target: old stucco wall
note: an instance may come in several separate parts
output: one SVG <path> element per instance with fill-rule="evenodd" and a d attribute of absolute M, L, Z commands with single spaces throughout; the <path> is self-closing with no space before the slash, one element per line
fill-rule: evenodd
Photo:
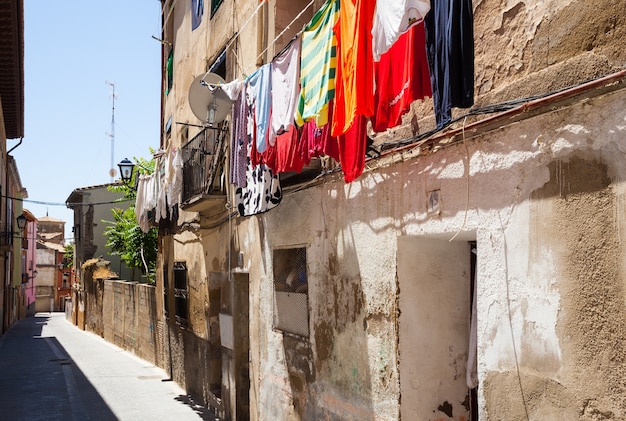
<path fill-rule="evenodd" d="M 615 48 L 626 36 L 626 13 L 626 1 L 606 0 L 592 3 L 572 0 L 565 1 L 529 2 L 510 0 L 474 0 L 475 17 L 476 77 L 475 81 L 476 91 L 482 103 L 492 102 L 544 93 L 573 85 L 583 81 L 605 75 L 622 68 L 626 63 L 626 53 L 623 48 Z"/>
<path fill-rule="evenodd" d="M 243 268 L 250 275 L 251 419 L 398 419 L 402 405 L 401 386 L 408 374 L 399 371 L 398 326 L 397 240 L 399 236 L 478 241 L 480 419 L 518 419 L 528 413 L 537 419 L 558 414 L 619 419 L 619 408 L 611 396 L 621 392 L 619 355 L 609 354 L 624 345 L 611 315 L 620 315 L 622 268 L 610 262 L 625 260 L 612 226 L 621 232 L 623 223 L 610 221 L 623 208 L 623 169 L 624 94 L 542 116 L 489 134 L 425 157 L 416 158 L 413 150 L 400 153 L 392 166 L 368 172 L 349 186 L 338 177 L 321 186 L 286 196 L 281 206 L 265 215 L 235 220 L 233 251 L 243 253 Z M 623 42 L 626 0 L 591 2 L 578 1 L 526 3 L 513 0 L 475 0 L 476 102 L 480 105 L 552 91 L 615 71 L 626 64 Z M 228 269 L 228 232 L 225 227 L 178 234 L 165 254 L 166 261 L 189 261 L 190 325 L 186 330 L 168 324 L 167 343 L 174 379 L 196 394 L 206 394 L 207 378 L 214 379 L 215 368 L 207 360 L 207 339 L 214 336 L 208 274 Z M 191 33 L 188 6 L 176 7 L 175 85 L 167 100 L 163 118 L 197 123 L 187 104 L 188 87 L 193 77 L 204 71 L 228 36 L 228 27 L 244 23 L 258 3 L 243 2 L 234 14 L 225 1 L 208 31 L 204 27 Z M 286 336 L 273 329 L 272 248 L 307 245 L 310 283 L 310 336 L 304 339 Z M 252 21 L 235 45 L 242 60 L 231 72 L 251 71 L 257 54 L 257 21 Z M 593 381 L 590 389 L 577 364 L 601 360 L 602 366 L 591 364 L 600 374 L 584 371 Z M 433 120 L 428 100 L 415 105 L 417 118 Z M 183 138 L 181 126 L 174 124 L 166 146 L 179 145 Z M 428 192 L 440 190 L 440 210 L 428 211 Z M 599 289 L 587 279 L 616 279 Z M 578 173 L 601 177 L 594 182 L 571 178 Z M 191 221 L 196 215 L 183 212 L 182 220 Z M 409 134 L 417 132 L 408 115 Z M 611 343 L 618 343 L 614 350 L 602 352 Z M 577 233 L 585 234 L 578 249 Z M 590 210 L 609 209 L 599 216 Z M 389 133 L 402 136 L 400 128 Z M 430 127 L 420 122 L 422 132 Z"/>
<path fill-rule="evenodd" d="M 405 373 L 399 372 L 396 319 L 397 311 L 396 246 L 398 235 L 459 241 L 478 240 L 478 327 L 481 419 L 520 419 L 528 412 L 532 420 L 564 415 L 591 419 L 601 413 L 619 420 L 621 402 L 613 397 L 623 392 L 621 360 L 623 335 L 619 331 L 623 310 L 623 250 L 619 243 L 622 221 L 623 198 L 625 114 L 626 94 L 623 90 L 603 97 L 595 98 L 518 123 L 418 159 L 408 150 L 396 158 L 393 165 L 368 172 L 359 180 L 347 186 L 340 180 L 286 196 L 277 209 L 240 225 L 237 234 L 251 277 L 251 314 L 253 381 L 258 392 L 260 418 L 287 419 L 397 419 L 403 402 L 399 390 Z M 310 338 L 295 339 L 272 329 L 272 248 L 307 245 L 309 280 Z M 428 191 L 440 190 L 439 211 L 428 211 Z M 441 402 L 433 402 L 434 408 L 443 408 L 427 419 L 461 419 L 447 416 Z"/>

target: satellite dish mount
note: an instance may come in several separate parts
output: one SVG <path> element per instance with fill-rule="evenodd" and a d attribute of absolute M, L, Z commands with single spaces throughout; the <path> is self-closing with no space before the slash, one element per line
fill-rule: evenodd
<path fill-rule="evenodd" d="M 219 86 L 226 82 L 219 75 L 209 72 L 198 76 L 194 79 L 189 89 L 188 98 L 191 109 L 193 113 L 198 119 L 202 121 L 204 126 L 209 128 L 218 129 L 217 125 L 223 121 L 231 110 L 232 102 L 226 94 Z"/>

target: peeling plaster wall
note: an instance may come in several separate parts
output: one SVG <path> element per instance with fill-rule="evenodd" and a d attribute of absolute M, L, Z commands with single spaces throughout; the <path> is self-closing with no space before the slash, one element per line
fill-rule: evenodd
<path fill-rule="evenodd" d="M 605 0 L 593 3 L 573 0 L 560 1 L 528 2 L 513 0 L 478 0 L 474 2 L 475 16 L 476 92 L 481 99 L 482 103 L 538 94 L 558 89 L 610 73 L 624 67 L 626 63 L 626 53 L 623 48 L 615 48 L 626 37 L 626 16 L 623 12 L 626 8 L 626 0 Z"/>
<path fill-rule="evenodd" d="M 278 208 L 240 224 L 236 233 L 251 280 L 252 390 L 258 400 L 257 419 L 399 420 L 404 395 L 400 395 L 400 384 L 405 380 L 425 388 L 426 374 L 401 372 L 398 358 L 397 295 L 405 292 L 396 285 L 397 238 L 401 236 L 459 242 L 478 241 L 478 334 L 481 419 L 523 419 L 527 410 L 531 419 L 596 419 L 597 414 L 611 414 L 608 419 L 623 418 L 624 369 L 622 365 L 624 336 L 619 327 L 624 315 L 624 251 L 619 239 L 623 228 L 623 183 L 625 176 L 626 92 L 622 91 L 592 99 L 499 129 L 466 143 L 451 146 L 430 156 L 398 158 L 394 165 L 368 172 L 355 183 L 331 182 L 286 196 Z M 272 249 L 307 245 L 310 333 L 308 338 L 295 338 L 272 329 Z M 435 410 L 423 420 L 458 419 L 466 415 L 460 397 L 449 409 L 441 399 L 430 403 Z M 428 209 L 428 191 L 440 190 L 440 208 L 436 213 Z M 456 364 L 456 377 L 465 375 L 456 354 L 446 364 Z"/>

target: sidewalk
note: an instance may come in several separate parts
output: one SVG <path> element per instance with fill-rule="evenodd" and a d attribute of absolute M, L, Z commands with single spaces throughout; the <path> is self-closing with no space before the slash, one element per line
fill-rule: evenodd
<path fill-rule="evenodd" d="M 133 420 L 217 420 L 207 409 L 193 404 L 181 388 L 171 381 L 164 381 L 169 377 L 163 370 L 105 341 L 98 336 L 80 330 L 67 321 L 63 313 L 40 313 L 35 316 L 19 322 L 0 338 L 0 420 Z"/>

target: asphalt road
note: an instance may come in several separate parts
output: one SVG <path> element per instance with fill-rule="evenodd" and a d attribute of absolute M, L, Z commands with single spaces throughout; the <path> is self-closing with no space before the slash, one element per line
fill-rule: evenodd
<path fill-rule="evenodd" d="M 181 388 L 171 381 L 163 370 L 105 341 L 97 335 L 82 331 L 67 321 L 63 313 L 38 313 L 36 316 L 20 321 L 0 338 L 0 421 L 78 420 L 217 420 L 206 408 L 194 404 Z"/>

